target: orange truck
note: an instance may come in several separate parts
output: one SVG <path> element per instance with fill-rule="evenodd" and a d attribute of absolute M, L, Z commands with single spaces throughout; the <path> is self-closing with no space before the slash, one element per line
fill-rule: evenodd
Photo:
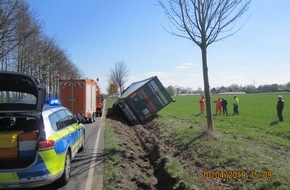
<path fill-rule="evenodd" d="M 60 95 L 60 99 L 63 106 L 69 109 L 72 113 L 78 117 L 80 121 L 84 123 L 86 122 L 90 122 L 90 123 L 95 121 L 96 113 L 96 85 L 96 81 L 95 81 L 91 79 L 60 79 L 59 82 L 60 89 L 59 91 Z"/>

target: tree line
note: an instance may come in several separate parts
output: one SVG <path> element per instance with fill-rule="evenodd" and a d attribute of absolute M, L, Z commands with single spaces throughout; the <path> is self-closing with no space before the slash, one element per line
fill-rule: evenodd
<path fill-rule="evenodd" d="M 43 33 L 41 23 L 32 12 L 27 2 L 23 0 L 1 0 L 0 3 L 0 70 L 17 72 L 31 75 L 38 78 L 42 83 L 46 84 L 47 92 L 50 97 L 56 92 L 58 84 L 59 76 L 63 79 L 68 78 L 80 78 L 81 76 L 79 68 L 71 61 L 64 49 L 61 48 L 57 43 L 54 38 L 49 37 Z"/>
<path fill-rule="evenodd" d="M 256 87 L 253 85 L 248 85 L 244 86 L 233 84 L 227 87 L 222 86 L 214 88 L 211 89 L 211 93 L 218 93 L 233 92 L 237 92 L 256 93 L 260 93 L 275 92 L 290 91 L 290 82 L 289 82 L 285 84 L 270 84 L 260 85 L 257 87 Z"/>
<path fill-rule="evenodd" d="M 236 92 L 255 93 L 259 93 L 278 92 L 290 92 L 290 82 L 289 82 L 285 84 L 280 84 L 258 85 L 260 86 L 256 87 L 253 85 L 247 85 L 243 86 L 241 85 L 233 84 L 229 86 L 224 86 L 214 87 L 210 89 L 211 94 L 215 94 L 231 92 Z M 202 95 L 204 94 L 203 90 L 199 87 L 196 91 L 191 88 L 185 88 L 177 86 L 171 86 L 171 85 L 167 87 L 167 91 L 168 91 L 170 95 L 190 95 L 195 94 Z"/>

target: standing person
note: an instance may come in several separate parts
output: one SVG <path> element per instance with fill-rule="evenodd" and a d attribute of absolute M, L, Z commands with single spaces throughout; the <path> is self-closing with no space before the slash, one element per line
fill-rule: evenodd
<path fill-rule="evenodd" d="M 278 99 L 276 107 L 277 111 L 277 116 L 278 114 L 279 121 L 283 121 L 282 111 L 283 111 L 284 106 L 284 102 L 282 96 L 278 96 Z"/>
<path fill-rule="evenodd" d="M 205 101 L 204 96 L 202 96 L 199 101 L 200 105 L 200 113 L 203 114 L 205 110 Z"/>
<path fill-rule="evenodd" d="M 222 98 L 222 106 L 223 114 L 229 115 L 228 114 L 227 107 L 227 103 L 228 104 L 226 99 L 224 98 Z"/>
<path fill-rule="evenodd" d="M 235 114 L 238 115 L 239 113 L 239 98 L 238 100 L 237 96 L 234 96 L 233 102 L 233 106 L 234 116 Z"/>
<path fill-rule="evenodd" d="M 219 97 L 218 99 L 213 102 L 216 104 L 216 115 L 221 114 L 222 101 Z"/>

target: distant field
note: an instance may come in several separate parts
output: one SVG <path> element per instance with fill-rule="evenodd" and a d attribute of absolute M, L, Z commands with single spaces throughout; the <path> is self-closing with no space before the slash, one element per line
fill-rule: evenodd
<path fill-rule="evenodd" d="M 218 180 L 223 181 L 224 175 L 228 175 L 230 171 L 235 171 L 235 178 L 228 179 L 226 183 L 230 184 L 238 189 L 289 189 L 290 185 L 289 175 L 290 167 L 290 94 L 282 94 L 285 102 L 285 107 L 283 112 L 284 122 L 277 122 L 276 107 L 277 98 L 278 94 L 247 94 L 238 96 L 240 103 L 239 109 L 240 113 L 239 117 L 232 115 L 233 111 L 232 105 L 233 95 L 224 95 L 220 96 L 216 95 L 211 98 L 213 114 L 215 110 L 214 98 L 222 97 L 227 98 L 229 116 L 221 115 L 214 116 L 214 139 L 209 139 L 201 138 L 202 131 L 206 128 L 206 115 L 199 115 L 199 105 L 198 101 L 201 96 L 174 96 L 176 102 L 169 105 L 164 109 L 159 112 L 156 121 L 162 125 L 162 136 L 165 141 L 171 142 L 189 152 L 195 160 L 195 165 L 203 171 L 210 172 L 201 174 L 205 174 L 204 178 L 210 182 L 212 180 Z M 199 183 L 200 178 L 195 177 L 191 171 L 186 171 L 192 178 L 186 183 Z M 209 173 L 213 175 L 209 177 Z"/>

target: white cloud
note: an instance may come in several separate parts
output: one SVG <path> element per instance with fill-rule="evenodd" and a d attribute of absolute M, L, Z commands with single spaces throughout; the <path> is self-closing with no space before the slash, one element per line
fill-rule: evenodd
<path fill-rule="evenodd" d="M 186 69 L 190 67 L 196 65 L 193 63 L 181 63 L 181 64 L 176 66 L 176 69 Z"/>

